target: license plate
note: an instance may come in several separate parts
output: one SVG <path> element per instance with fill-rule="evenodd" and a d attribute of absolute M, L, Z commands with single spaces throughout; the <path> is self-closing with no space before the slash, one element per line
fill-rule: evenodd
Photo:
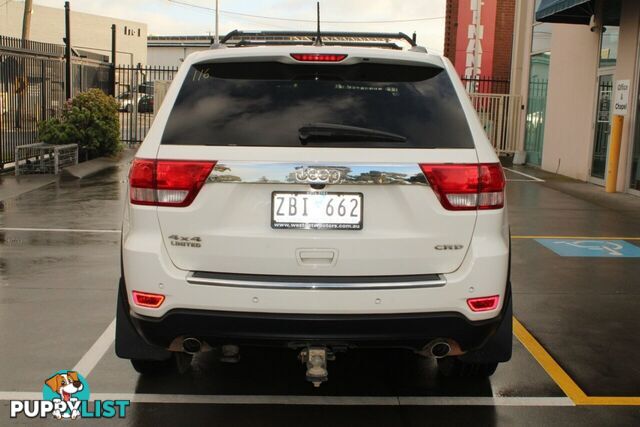
<path fill-rule="evenodd" d="M 272 192 L 272 213 L 271 224 L 273 229 L 325 229 L 348 230 L 360 230 L 363 226 L 363 193 L 337 193 L 315 192 Z"/>

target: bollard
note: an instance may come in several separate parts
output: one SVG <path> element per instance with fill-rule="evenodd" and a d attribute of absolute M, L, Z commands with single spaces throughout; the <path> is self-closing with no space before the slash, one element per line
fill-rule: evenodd
<path fill-rule="evenodd" d="M 617 179 L 620 153 L 622 132 L 624 117 L 620 115 L 614 115 L 612 122 L 612 129 L 608 155 L 606 181 L 606 192 L 611 193 L 616 192 Z"/>

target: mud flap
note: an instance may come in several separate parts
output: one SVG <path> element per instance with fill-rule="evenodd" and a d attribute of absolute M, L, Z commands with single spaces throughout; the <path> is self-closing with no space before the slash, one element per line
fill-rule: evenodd
<path fill-rule="evenodd" d="M 129 314 L 129 305 L 126 296 L 126 290 L 123 278 L 121 277 L 119 285 L 116 320 L 116 329 L 115 350 L 118 357 L 126 359 L 154 360 L 159 361 L 171 359 L 172 353 L 165 349 L 149 344 L 139 335 L 131 321 Z"/>
<path fill-rule="evenodd" d="M 506 307 L 503 313 L 501 324 L 493 335 L 489 339 L 483 347 L 475 351 L 459 356 L 459 360 L 469 363 L 482 363 L 505 362 L 510 360 L 512 355 L 512 323 L 513 312 L 512 303 L 511 286 L 509 282 L 505 295 L 507 298 L 505 302 Z"/>

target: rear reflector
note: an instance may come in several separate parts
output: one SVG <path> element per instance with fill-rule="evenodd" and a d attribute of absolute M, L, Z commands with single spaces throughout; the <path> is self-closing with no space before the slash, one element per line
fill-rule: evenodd
<path fill-rule="evenodd" d="M 159 206 L 183 207 L 191 204 L 202 187 L 216 162 L 212 161 L 153 160 L 149 159 L 135 159 L 131 168 L 129 176 L 130 188 L 130 199 L 132 204 Z"/>
<path fill-rule="evenodd" d="M 498 307 L 499 299 L 499 295 L 494 296 L 477 298 L 468 299 L 467 302 L 468 305 L 472 311 L 477 312 L 488 311 L 496 309 Z"/>
<path fill-rule="evenodd" d="M 316 54 L 296 53 L 292 53 L 291 57 L 298 61 L 305 62 L 339 62 L 345 59 L 348 56 L 345 54 Z"/>
<path fill-rule="evenodd" d="M 133 299 L 135 304 L 142 307 L 151 308 L 157 308 L 165 301 L 165 296 L 160 294 L 147 293 L 143 292 L 136 291 L 132 291 Z"/>
<path fill-rule="evenodd" d="M 504 194 L 505 180 L 501 165 L 497 163 L 489 164 L 420 164 L 421 169 L 444 208 L 450 210 L 498 209 L 504 207 Z"/>

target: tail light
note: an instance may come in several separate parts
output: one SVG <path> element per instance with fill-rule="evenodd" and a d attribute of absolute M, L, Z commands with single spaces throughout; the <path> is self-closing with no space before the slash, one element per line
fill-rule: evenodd
<path fill-rule="evenodd" d="M 505 180 L 502 168 L 499 163 L 490 163 L 488 164 L 420 164 L 421 169 L 444 208 L 450 210 L 498 209 L 504 207 L 504 194 Z"/>
<path fill-rule="evenodd" d="M 291 57 L 298 61 L 305 62 L 339 62 L 345 59 L 348 56 L 345 54 L 318 54 L 296 53 L 292 53 Z"/>
<path fill-rule="evenodd" d="M 477 312 L 490 311 L 498 308 L 499 298 L 498 294 L 493 296 L 468 299 L 467 302 L 468 305 L 472 311 Z"/>
<path fill-rule="evenodd" d="M 212 161 L 155 160 L 151 159 L 135 159 L 131 168 L 129 176 L 130 188 L 130 200 L 132 204 L 159 206 L 184 207 L 190 205 L 197 195 L 216 163 Z"/>
<path fill-rule="evenodd" d="M 149 293 L 137 291 L 132 291 L 133 299 L 135 304 L 142 307 L 151 308 L 157 308 L 161 306 L 165 299 L 165 296 L 160 294 Z"/>

